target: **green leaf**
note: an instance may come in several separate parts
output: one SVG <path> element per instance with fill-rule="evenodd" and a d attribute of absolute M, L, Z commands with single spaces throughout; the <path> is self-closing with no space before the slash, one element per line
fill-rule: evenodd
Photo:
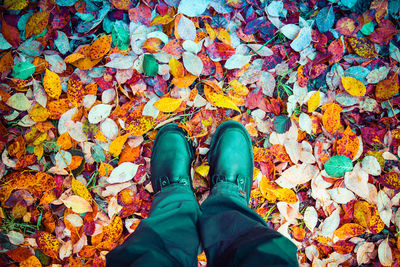
<path fill-rule="evenodd" d="M 94 145 L 93 147 L 92 145 L 91 151 L 93 158 L 96 162 L 104 162 L 106 157 L 103 149 L 100 145 Z"/>
<path fill-rule="evenodd" d="M 12 75 L 14 78 L 21 79 L 26 79 L 28 78 L 34 73 L 35 69 L 35 65 L 29 62 L 19 62 L 14 65 Z"/>
<path fill-rule="evenodd" d="M 350 171 L 353 170 L 353 165 L 351 159 L 346 156 L 341 155 L 337 155 L 332 157 L 325 162 L 324 167 L 327 174 L 333 177 L 338 177 L 336 178 L 342 177 L 345 173 Z"/>
<path fill-rule="evenodd" d="M 368 23 L 363 26 L 360 31 L 365 35 L 370 35 L 374 30 L 374 21 L 373 23 L 372 21 Z"/>
<path fill-rule="evenodd" d="M 112 38 L 113 44 L 122 50 L 126 50 L 129 46 L 129 36 L 128 32 L 122 27 L 118 26 L 114 26 L 112 30 Z"/>
<path fill-rule="evenodd" d="M 149 54 L 145 54 L 144 56 L 144 60 L 143 64 L 144 74 L 147 76 L 154 77 L 157 75 L 159 66 L 158 62 L 156 60 L 153 55 Z"/>
<path fill-rule="evenodd" d="M 284 133 L 288 131 L 291 125 L 291 122 L 289 117 L 282 115 L 276 117 L 273 123 L 275 128 L 276 132 L 280 134 Z"/>

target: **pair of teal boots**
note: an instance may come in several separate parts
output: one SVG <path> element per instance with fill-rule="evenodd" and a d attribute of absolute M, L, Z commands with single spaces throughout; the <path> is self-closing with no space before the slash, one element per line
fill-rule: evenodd
<path fill-rule="evenodd" d="M 211 182 L 211 190 L 207 199 L 199 206 L 193 192 L 190 169 L 194 156 L 194 150 L 182 129 L 175 124 L 166 125 L 159 130 L 153 145 L 151 160 L 151 180 L 155 195 L 148 218 L 141 221 L 133 234 L 127 238 L 123 244 L 106 255 L 107 266 L 197 266 L 197 256 L 204 248 L 207 258 L 207 266 L 298 266 L 296 254 L 297 248 L 290 240 L 268 227 L 265 221 L 256 213 L 248 207 L 252 182 L 254 163 L 251 140 L 245 128 L 237 121 L 226 121 L 219 126 L 214 134 L 208 154 Z"/>

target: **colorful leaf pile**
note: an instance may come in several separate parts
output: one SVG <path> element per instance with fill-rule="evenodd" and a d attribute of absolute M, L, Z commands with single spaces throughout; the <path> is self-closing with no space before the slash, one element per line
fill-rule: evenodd
<path fill-rule="evenodd" d="M 232 119 L 242 123 L 252 137 L 255 160 L 255 173 L 250 205 L 275 229 L 291 239 L 298 247 L 298 261 L 304 265 L 323 266 L 332 264 L 350 266 L 365 264 L 396 266 L 400 264 L 400 183 L 399 70 L 400 62 L 399 3 L 395 0 L 312 0 L 308 1 L 200 0 L 141 0 L 46 0 L 42 1 L 4 0 L 2 6 L 0 45 L 0 203 L 0 265 L 23 266 L 105 266 L 105 255 L 124 240 L 148 214 L 153 193 L 149 177 L 151 147 L 158 128 L 170 122 L 176 122 L 188 132 L 196 147 L 196 160 L 193 164 L 194 184 L 199 202 L 203 201 L 209 189 L 207 154 L 210 135 L 223 120 Z M 199 265 L 205 265 L 204 256 L 199 256 Z"/>

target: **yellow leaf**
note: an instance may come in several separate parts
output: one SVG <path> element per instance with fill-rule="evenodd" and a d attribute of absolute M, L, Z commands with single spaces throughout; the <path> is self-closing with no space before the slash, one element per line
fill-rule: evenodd
<path fill-rule="evenodd" d="M 359 80 L 352 77 L 347 76 L 341 78 L 341 81 L 344 88 L 348 93 L 354 96 L 364 96 L 366 92 L 366 88 L 364 84 L 360 81 Z"/>
<path fill-rule="evenodd" d="M 21 10 L 27 6 L 28 5 L 28 1 L 26 0 L 5 0 L 4 3 L 4 7 L 9 10 Z"/>
<path fill-rule="evenodd" d="M 99 175 L 100 177 L 104 176 L 108 177 L 112 171 L 114 169 L 112 165 L 102 162 L 100 162 L 100 166 L 98 172 L 99 170 Z"/>
<path fill-rule="evenodd" d="M 183 100 L 184 99 L 179 99 L 166 97 L 160 99 L 153 104 L 153 106 L 157 108 L 159 111 L 164 112 L 166 113 L 175 111 L 181 104 Z"/>
<path fill-rule="evenodd" d="M 201 165 L 195 169 L 195 172 L 199 174 L 200 176 L 205 177 L 207 176 L 209 172 L 210 166 L 203 164 Z"/>
<path fill-rule="evenodd" d="M 22 267 L 41 267 L 42 265 L 38 258 L 37 257 L 33 255 L 19 263 L 19 266 Z"/>
<path fill-rule="evenodd" d="M 45 75 L 43 79 L 43 85 L 45 90 L 49 97 L 57 99 L 61 94 L 62 90 L 60 77 L 55 73 L 47 69 L 46 70 Z"/>
<path fill-rule="evenodd" d="M 34 107 L 34 108 L 29 111 L 28 113 L 32 120 L 36 122 L 41 122 L 46 121 L 50 114 L 48 110 L 37 103 Z"/>
<path fill-rule="evenodd" d="M 27 39 L 34 35 L 37 35 L 43 32 L 43 30 L 47 27 L 50 13 L 51 12 L 48 11 L 44 12 L 39 12 L 32 15 L 28 20 L 25 27 L 25 38 Z"/>
<path fill-rule="evenodd" d="M 293 190 L 286 188 L 280 188 L 273 191 L 279 201 L 282 201 L 288 203 L 295 203 L 299 200 L 298 199 L 295 192 Z"/>
<path fill-rule="evenodd" d="M 83 183 L 74 178 L 73 177 L 71 185 L 73 193 L 76 195 L 81 197 L 90 203 L 91 203 L 92 199 L 92 197 L 89 191 Z"/>
<path fill-rule="evenodd" d="M 171 70 L 171 74 L 176 78 L 180 78 L 184 77 L 184 68 L 182 63 L 178 61 L 175 57 L 171 57 L 171 58 L 169 62 L 169 66 Z"/>
<path fill-rule="evenodd" d="M 179 78 L 178 77 L 174 77 L 172 80 L 172 83 L 178 87 L 181 88 L 186 88 L 190 86 L 197 78 L 198 77 L 190 74 L 188 74 L 184 76 Z"/>
<path fill-rule="evenodd" d="M 84 95 L 84 91 L 83 84 L 81 80 L 78 75 L 74 74 L 72 74 L 69 79 L 68 81 L 68 85 L 67 96 L 69 101 L 76 107 L 81 105 L 83 101 Z"/>
<path fill-rule="evenodd" d="M 130 131 L 129 132 L 131 135 L 140 136 L 146 133 L 151 129 L 152 129 L 155 122 L 155 120 L 153 117 L 147 116 L 141 116 L 143 117 L 138 117 L 133 119 L 130 123 L 128 127 L 127 125 L 126 131 Z"/>
<path fill-rule="evenodd" d="M 240 112 L 240 110 L 228 97 L 221 94 L 218 94 L 213 91 L 211 86 L 205 85 L 204 86 L 204 92 L 207 99 L 211 104 L 217 107 L 227 108 L 236 110 L 236 111 Z"/>
<path fill-rule="evenodd" d="M 74 53 L 70 55 L 65 58 L 64 61 L 67 63 L 71 63 L 84 58 L 86 56 L 80 53 Z"/>
<path fill-rule="evenodd" d="M 207 23 L 205 23 L 206 29 L 207 32 L 211 41 L 213 41 L 215 39 L 216 35 L 215 30 Z"/>
<path fill-rule="evenodd" d="M 236 80 L 232 80 L 234 81 L 229 82 L 229 86 L 232 87 L 235 93 L 241 96 L 247 96 L 249 92 L 248 88 L 243 84 Z"/>
<path fill-rule="evenodd" d="M 44 149 L 42 145 L 38 145 L 34 147 L 34 153 L 37 157 L 39 159 L 43 156 L 44 152 Z"/>
<path fill-rule="evenodd" d="M 230 35 L 224 28 L 220 28 L 217 33 L 216 35 L 217 39 L 218 39 L 224 43 L 228 44 L 229 45 L 231 44 L 231 40 Z"/>
<path fill-rule="evenodd" d="M 128 133 L 124 135 L 118 137 L 112 141 L 109 148 L 109 152 L 115 157 L 119 156 L 126 141 L 130 135 L 130 133 Z"/>
<path fill-rule="evenodd" d="M 308 106 L 308 111 L 309 113 L 315 111 L 318 107 L 320 105 L 321 97 L 319 91 L 317 91 L 309 98 L 307 102 Z"/>

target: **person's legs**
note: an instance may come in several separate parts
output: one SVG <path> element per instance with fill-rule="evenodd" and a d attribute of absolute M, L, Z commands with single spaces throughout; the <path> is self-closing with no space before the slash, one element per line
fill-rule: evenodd
<path fill-rule="evenodd" d="M 192 148 L 186 139 L 184 131 L 174 124 L 169 124 L 160 129 L 154 142 L 151 159 L 151 180 L 153 188 L 156 194 L 152 204 L 149 217 L 141 221 L 134 233 L 119 247 L 107 254 L 107 266 L 144 266 L 148 267 L 157 266 L 197 266 L 197 254 L 200 243 L 197 226 L 200 210 L 192 190 L 190 174 L 190 164 L 194 157 Z"/>
<path fill-rule="evenodd" d="M 296 252 L 297 248 L 292 242 L 276 231 L 270 229 L 262 218 L 248 207 L 254 165 L 251 142 L 247 132 L 243 126 L 236 122 L 230 121 L 220 125 L 214 135 L 209 152 L 209 159 L 212 191 L 209 196 L 201 206 L 202 213 L 199 220 L 201 240 L 208 260 L 208 267 L 217 266 L 297 266 Z"/>
<path fill-rule="evenodd" d="M 164 189 L 156 195 L 152 204 L 149 217 L 141 221 L 134 233 L 120 246 L 116 248 L 107 255 L 107 266 L 144 266 L 148 267 L 155 266 L 197 266 L 197 255 L 199 244 L 199 239 L 197 227 L 197 223 L 200 211 L 198 204 L 191 190 L 184 185 L 176 184 L 172 184 Z"/>

